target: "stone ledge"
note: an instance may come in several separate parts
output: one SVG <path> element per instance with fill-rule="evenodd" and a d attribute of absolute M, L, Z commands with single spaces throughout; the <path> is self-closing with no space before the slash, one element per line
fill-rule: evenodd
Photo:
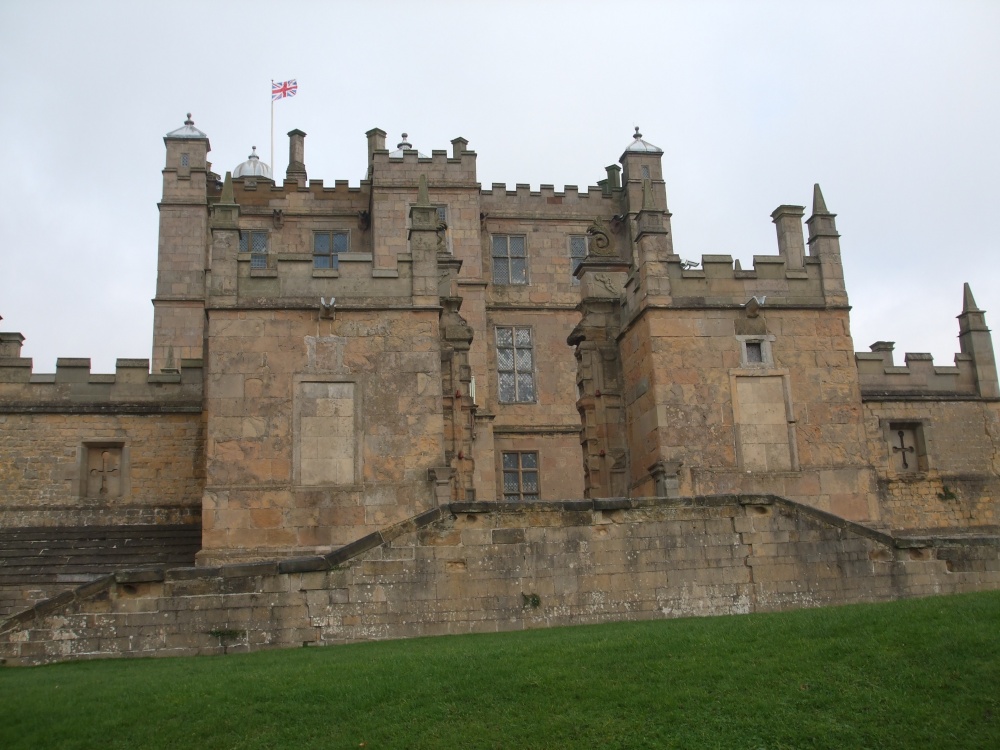
<path fill-rule="evenodd" d="M 282 561 L 278 563 L 278 574 L 326 571 L 331 567 L 326 558 L 321 556 L 308 557 L 294 558 Z"/>
<path fill-rule="evenodd" d="M 115 583 L 131 583 L 160 582 L 165 579 L 165 571 L 161 568 L 156 568 L 148 569 L 139 568 L 135 569 L 128 569 L 116 571 L 113 575 Z"/>

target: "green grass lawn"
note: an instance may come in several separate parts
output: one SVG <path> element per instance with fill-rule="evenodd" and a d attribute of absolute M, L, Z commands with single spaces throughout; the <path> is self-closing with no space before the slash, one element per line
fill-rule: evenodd
<path fill-rule="evenodd" d="M 980 594 L 773 614 L 659 621 L 375 643 L 199 658 L 91 661 L 32 668 L 0 668 L 0 748 L 205 748 L 691 748 L 1000 748 L 1000 591 Z"/>

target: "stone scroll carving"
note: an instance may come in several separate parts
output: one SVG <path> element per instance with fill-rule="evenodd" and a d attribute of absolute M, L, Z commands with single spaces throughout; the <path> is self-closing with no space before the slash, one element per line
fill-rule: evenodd
<path fill-rule="evenodd" d="M 611 233 L 600 218 L 595 218 L 594 222 L 587 228 L 586 233 L 591 239 L 590 244 L 590 254 L 605 257 L 618 255 L 616 249 L 613 237 Z"/>

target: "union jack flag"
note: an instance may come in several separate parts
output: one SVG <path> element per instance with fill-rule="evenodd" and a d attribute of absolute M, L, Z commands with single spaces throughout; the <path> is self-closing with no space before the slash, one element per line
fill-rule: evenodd
<path fill-rule="evenodd" d="M 272 101 L 274 101 L 288 97 L 294 97 L 297 92 L 297 83 L 295 78 L 284 82 L 272 82 Z"/>

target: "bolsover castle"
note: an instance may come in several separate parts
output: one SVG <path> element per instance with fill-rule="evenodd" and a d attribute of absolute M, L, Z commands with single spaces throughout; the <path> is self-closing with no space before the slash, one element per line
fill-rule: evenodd
<path fill-rule="evenodd" d="M 945 366 L 920 353 L 894 354 L 891 341 L 855 353 L 835 219 L 817 184 L 810 209 L 784 204 L 772 212 L 778 246 L 747 269 L 722 254 L 687 262 L 673 245 L 661 150 L 636 134 L 597 186 L 587 189 L 478 184 L 475 154 L 461 137 L 427 157 L 404 140 L 391 152 L 381 129 L 367 133 L 368 172 L 358 188 L 308 177 L 304 132 L 289 132 L 289 168 L 280 183 L 255 155 L 221 177 L 208 161 L 209 139 L 189 118 L 165 142 L 152 360 L 119 360 L 115 375 L 91 374 L 89 360 L 59 359 L 55 374 L 36 373 L 20 353 L 22 334 L 0 332 L 0 649 L 15 664 L 96 655 L 184 653 L 688 614 L 715 614 L 999 587 L 1000 390 L 990 333 L 969 287 L 955 292 L 960 352 Z"/>

